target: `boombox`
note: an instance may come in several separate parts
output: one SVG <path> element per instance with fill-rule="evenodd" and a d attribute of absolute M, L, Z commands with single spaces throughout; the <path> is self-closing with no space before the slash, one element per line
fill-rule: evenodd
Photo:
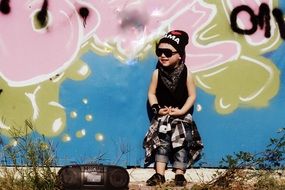
<path fill-rule="evenodd" d="M 122 168 L 124 167 L 109 165 L 110 166 L 104 165 L 95 165 L 70 165 L 62 167 L 59 171 L 58 174 L 61 186 L 65 190 L 85 190 L 89 189 L 108 190 L 121 190 L 128 189 L 129 179 L 129 175 L 126 169 Z"/>

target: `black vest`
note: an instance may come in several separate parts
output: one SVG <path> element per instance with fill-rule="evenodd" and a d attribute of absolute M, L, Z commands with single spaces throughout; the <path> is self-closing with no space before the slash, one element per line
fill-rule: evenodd
<path fill-rule="evenodd" d="M 187 82 L 187 68 L 188 67 L 184 66 L 183 70 L 180 75 L 179 79 L 178 84 L 174 92 L 172 92 L 166 87 L 161 78 L 161 76 L 159 70 L 158 71 L 158 82 L 156 90 L 156 95 L 158 102 L 158 104 L 162 107 L 166 106 L 169 107 L 169 106 L 173 107 L 177 107 L 180 109 L 182 108 L 186 101 L 188 97 Z M 193 114 L 193 106 L 189 109 L 188 113 Z"/>

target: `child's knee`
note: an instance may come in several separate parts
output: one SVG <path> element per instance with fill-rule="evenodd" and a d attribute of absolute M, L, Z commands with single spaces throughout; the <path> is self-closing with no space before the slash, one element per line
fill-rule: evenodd
<path fill-rule="evenodd" d="M 167 163 L 169 160 L 168 155 L 169 157 L 169 151 L 170 151 L 168 147 L 167 146 L 163 147 L 164 146 L 160 147 L 159 147 L 156 152 L 155 160 L 156 162 L 160 162 Z"/>
<path fill-rule="evenodd" d="M 186 149 L 183 148 L 175 152 L 174 156 L 174 160 L 173 167 L 178 169 L 185 170 L 186 170 L 187 166 L 189 162 L 189 157 L 187 153 Z"/>

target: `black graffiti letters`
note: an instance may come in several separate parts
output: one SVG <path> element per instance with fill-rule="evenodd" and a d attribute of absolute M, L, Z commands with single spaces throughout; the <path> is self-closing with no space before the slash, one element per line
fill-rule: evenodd
<path fill-rule="evenodd" d="M 251 35 L 255 33 L 257 30 L 259 26 L 261 28 L 259 29 L 264 29 L 264 35 L 267 39 L 271 37 L 271 31 L 270 20 L 271 18 L 270 13 L 270 9 L 268 5 L 264 3 L 262 3 L 259 8 L 259 12 L 257 16 L 252 9 L 249 6 L 243 5 L 234 8 L 230 16 L 231 27 L 234 32 L 245 35 Z M 278 25 L 281 38 L 285 40 L 285 25 L 283 17 L 283 14 L 281 10 L 277 8 L 276 8 L 274 9 L 273 9 L 272 13 Z M 237 20 L 238 16 L 241 12 L 245 12 L 249 15 L 251 23 L 251 28 L 242 28 L 238 25 Z"/>
<path fill-rule="evenodd" d="M 271 33 L 270 28 L 271 30 L 270 23 L 270 11 L 269 6 L 263 3 L 263 5 L 262 3 L 259 9 L 259 16 L 257 17 L 258 19 L 258 23 L 261 29 L 263 29 L 265 26 L 265 37 L 269 38 L 271 35 Z"/>
<path fill-rule="evenodd" d="M 275 9 L 273 10 L 273 14 L 275 18 L 275 19 L 278 24 L 279 29 L 280 33 L 282 39 L 285 39 L 285 25 L 283 17 L 283 14 L 281 10 L 279 9 Z"/>
<path fill-rule="evenodd" d="M 243 6 L 236 7 L 232 12 L 232 13 L 230 17 L 231 22 L 231 26 L 232 30 L 240 34 L 245 34 L 249 35 L 254 33 L 257 29 L 257 20 L 255 15 L 252 9 L 249 7 L 245 5 L 241 5 Z M 237 23 L 237 18 L 239 13 L 241 12 L 244 11 L 248 13 L 251 19 L 252 27 L 251 29 L 243 29 L 239 28 L 238 24 Z"/>

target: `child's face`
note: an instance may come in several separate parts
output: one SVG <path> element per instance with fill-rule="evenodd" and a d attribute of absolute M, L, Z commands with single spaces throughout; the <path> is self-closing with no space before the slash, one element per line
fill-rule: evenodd
<path fill-rule="evenodd" d="M 156 50 L 156 53 L 158 57 L 159 62 L 163 65 L 161 66 L 167 67 L 171 66 L 172 67 L 176 67 L 180 61 L 181 59 L 181 57 L 175 48 L 171 45 L 167 43 L 161 43 Z"/>

